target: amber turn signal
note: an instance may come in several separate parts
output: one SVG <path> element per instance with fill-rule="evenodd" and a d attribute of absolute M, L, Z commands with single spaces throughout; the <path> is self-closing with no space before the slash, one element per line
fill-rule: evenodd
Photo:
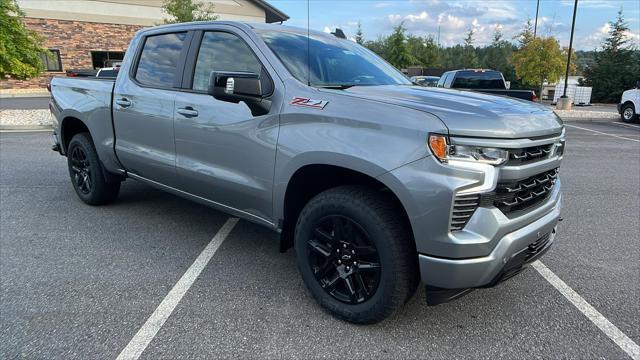
<path fill-rule="evenodd" d="M 442 135 L 432 134 L 429 137 L 429 146 L 434 155 L 442 162 L 446 161 L 448 153 L 448 147 L 446 137 Z"/>

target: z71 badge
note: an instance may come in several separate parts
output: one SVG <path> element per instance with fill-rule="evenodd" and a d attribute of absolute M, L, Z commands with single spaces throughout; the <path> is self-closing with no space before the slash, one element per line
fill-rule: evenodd
<path fill-rule="evenodd" d="M 307 98 L 299 97 L 295 97 L 291 100 L 290 104 L 296 106 L 308 107 L 318 109 L 323 109 L 328 103 L 328 101 L 322 100 L 315 100 Z"/>

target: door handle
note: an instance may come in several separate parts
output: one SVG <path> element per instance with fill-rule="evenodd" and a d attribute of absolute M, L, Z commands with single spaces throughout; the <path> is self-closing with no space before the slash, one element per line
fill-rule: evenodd
<path fill-rule="evenodd" d="M 120 98 L 115 101 L 117 105 L 124 108 L 128 107 L 132 105 L 132 102 L 126 98 Z"/>
<path fill-rule="evenodd" d="M 189 106 L 187 107 L 178 109 L 177 112 L 178 113 L 186 117 L 196 117 L 199 115 L 198 111 Z"/>

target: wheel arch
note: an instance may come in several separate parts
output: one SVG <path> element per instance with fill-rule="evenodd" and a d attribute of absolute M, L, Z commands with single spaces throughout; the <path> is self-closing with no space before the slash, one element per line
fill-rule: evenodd
<path fill-rule="evenodd" d="M 334 187 L 345 185 L 363 185 L 385 193 L 399 210 L 407 226 L 411 227 L 406 205 L 401 199 L 406 198 L 397 192 L 402 191 L 394 184 L 389 184 L 385 181 L 380 179 L 379 176 L 388 172 L 371 163 L 363 160 L 357 161 L 350 159 L 349 164 L 320 162 L 306 163 L 296 167 L 279 186 L 280 190 L 274 194 L 274 213 L 281 231 L 280 242 L 280 250 L 285 251 L 292 246 L 295 227 L 300 212 L 306 203 L 317 194 Z"/>
<path fill-rule="evenodd" d="M 61 148 L 62 153 L 66 155 L 69 144 L 71 140 L 76 134 L 84 132 L 88 132 L 91 139 L 93 142 L 93 137 L 87 124 L 77 116 L 70 114 L 63 118 L 60 124 L 60 139 L 62 147 Z"/>

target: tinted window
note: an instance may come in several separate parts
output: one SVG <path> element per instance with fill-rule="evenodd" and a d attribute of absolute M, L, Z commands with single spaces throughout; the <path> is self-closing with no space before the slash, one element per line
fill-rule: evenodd
<path fill-rule="evenodd" d="M 369 85 L 389 85 L 394 84 L 411 85 L 410 81 L 400 72 L 369 50 L 349 40 L 343 40 L 333 36 L 313 35 L 308 39 L 306 34 L 277 31 L 266 31 L 261 33 L 262 38 L 268 46 L 295 78 L 304 83 L 308 82 L 313 86 L 346 86 Z"/>
<path fill-rule="evenodd" d="M 438 88 L 439 87 L 443 87 L 446 79 L 449 74 L 448 72 L 445 72 L 440 78 L 437 83 Z"/>
<path fill-rule="evenodd" d="M 118 70 L 100 70 L 97 75 L 97 77 L 99 77 L 104 78 L 102 77 L 109 78 L 116 78 L 118 74 Z"/>
<path fill-rule="evenodd" d="M 207 91 L 210 75 L 214 71 L 243 72 L 249 72 L 257 74 L 261 74 L 262 66 L 252 51 L 244 41 L 235 35 L 229 33 L 219 32 L 206 32 L 203 37 L 195 67 L 193 83 L 193 90 Z"/>
<path fill-rule="evenodd" d="M 173 33 L 171 34 L 165 34 L 147 37 L 139 61 L 135 77 L 140 83 L 147 85 L 163 87 L 173 87 L 175 72 L 186 35 L 186 33 Z"/>
<path fill-rule="evenodd" d="M 473 89 L 505 89 L 505 84 L 501 73 L 494 71 L 458 71 L 452 87 L 456 88 Z"/>
<path fill-rule="evenodd" d="M 451 86 L 451 84 L 456 75 L 456 72 L 449 72 L 446 77 L 444 81 L 444 85 L 442 85 L 446 88 L 450 88 Z"/>

